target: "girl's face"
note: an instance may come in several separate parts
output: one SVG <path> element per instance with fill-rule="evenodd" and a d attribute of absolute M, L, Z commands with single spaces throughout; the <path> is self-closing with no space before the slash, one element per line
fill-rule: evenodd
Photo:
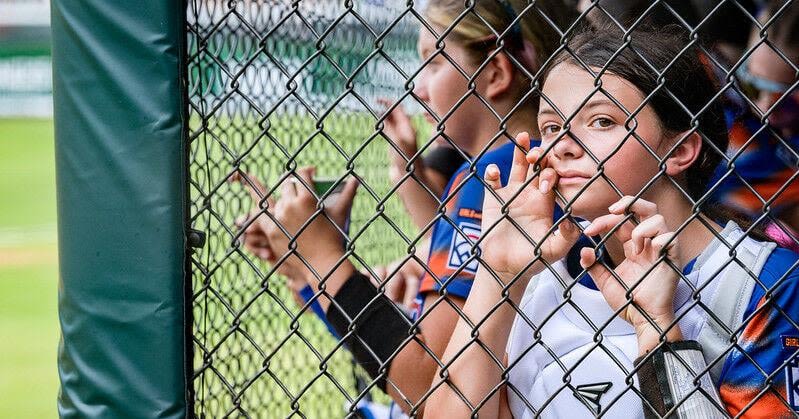
<path fill-rule="evenodd" d="M 784 131 L 785 135 L 790 136 L 799 134 L 799 90 L 791 91 L 790 87 L 796 82 L 795 73 L 791 64 L 787 62 L 770 46 L 764 43 L 751 45 L 750 48 L 755 48 L 744 67 L 750 78 L 760 82 L 756 84 L 772 85 L 776 87 L 769 89 L 762 89 L 752 85 L 746 93 L 762 113 L 771 112 L 768 117 L 771 125 L 776 128 Z M 792 51 L 784 51 L 785 54 L 792 55 Z"/>
<path fill-rule="evenodd" d="M 473 155 L 482 148 L 481 140 L 490 139 L 491 133 L 484 133 L 486 127 L 495 126 L 489 122 L 497 120 L 474 94 L 470 94 L 462 103 L 458 103 L 468 91 L 468 77 L 472 77 L 477 67 L 470 60 L 465 49 L 450 39 L 445 39 L 445 55 L 437 52 L 436 37 L 425 28 L 421 28 L 417 49 L 422 61 L 434 56 L 422 69 L 415 79 L 414 93 L 435 113 L 439 120 L 450 112 L 453 112 L 444 122 L 446 135 L 461 148 Z M 482 82 L 482 74 L 477 77 L 477 93 L 485 97 L 481 92 Z M 435 126 L 437 123 L 431 115 L 426 114 L 428 121 Z M 453 62 L 463 70 L 466 76 L 455 66 Z"/>
<path fill-rule="evenodd" d="M 554 145 L 549 154 L 548 165 L 554 168 L 560 177 L 556 188 L 567 201 L 561 205 L 571 202 L 574 215 L 590 220 L 608 213 L 608 207 L 619 199 L 620 195 L 611 186 L 610 182 L 620 190 L 621 195 L 636 195 L 658 172 L 658 159 L 644 147 L 643 142 L 659 155 L 663 154 L 660 149 L 666 146 L 659 119 L 648 104 L 624 127 L 630 113 L 639 107 L 644 97 L 641 91 L 625 79 L 611 74 L 601 76 L 603 90 L 592 93 L 596 87 L 594 77 L 583 69 L 569 63 L 562 63 L 552 69 L 543 87 L 543 94 L 551 103 L 542 98 L 538 118 L 543 147 Z M 592 158 L 591 153 L 600 162 L 604 161 L 604 175 L 608 178 L 598 177 L 586 187 L 591 177 L 598 172 L 598 163 Z M 564 120 L 559 113 L 567 118 L 574 115 L 571 121 L 569 133 L 559 138 L 558 134 L 563 130 Z M 633 131 L 641 140 L 628 133 L 634 127 Z M 647 190 L 650 196 L 657 184 Z M 619 107 L 612 98 L 624 107 Z"/>

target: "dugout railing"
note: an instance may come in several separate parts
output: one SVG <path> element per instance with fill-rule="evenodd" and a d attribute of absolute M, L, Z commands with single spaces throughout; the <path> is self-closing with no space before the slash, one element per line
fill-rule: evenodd
<path fill-rule="evenodd" d="M 424 18 L 424 2 L 372 0 L 346 1 L 240 1 L 189 0 L 158 5 L 53 2 L 53 48 L 60 257 L 59 313 L 63 338 L 59 353 L 59 412 L 62 416 L 143 417 L 365 417 L 367 403 L 380 415 L 393 403 L 314 312 L 313 302 L 328 297 L 323 287 L 305 302 L 297 299 L 276 266 L 262 260 L 243 246 L 245 219 L 270 215 L 265 196 L 276 196 L 301 166 L 315 165 L 317 176 L 339 183 L 354 175 L 360 182 L 346 234 L 346 257 L 374 277 L 377 268 L 401 259 L 428 262 L 415 254 L 438 221 L 452 225 L 462 237 L 472 237 L 447 217 L 448 197 L 438 197 L 435 217 L 422 229 L 412 223 L 389 176 L 389 152 L 402 147 L 384 131 L 388 109 L 399 105 L 412 114 L 420 152 L 409 156 L 400 182 L 419 182 L 413 164 L 439 142 L 458 147 L 443 131 L 452 112 L 434 116 L 431 124 L 420 116 L 431 109 L 413 90 L 430 60 L 419 60 L 417 47 L 419 29 L 435 31 L 440 54 L 452 28 L 437 28 Z M 663 13 L 691 34 L 685 47 L 702 49 L 708 69 L 721 81 L 718 96 L 735 95 L 755 116 L 756 125 L 739 148 L 721 157 L 720 178 L 695 205 L 696 213 L 713 205 L 712 194 L 724 180 L 735 180 L 738 188 L 759 203 L 749 230 L 783 225 L 783 246 L 799 243 L 775 208 L 799 181 L 799 145 L 769 123 L 778 107 L 797 92 L 799 70 L 789 51 L 782 52 L 768 36 L 769 28 L 797 7 L 796 0 L 785 0 L 768 21 L 758 21 L 759 2 L 724 1 L 689 18 L 671 2 L 653 0 L 643 14 Z M 756 46 L 768 45 L 794 69 L 794 78 L 769 110 L 759 111 L 743 71 Z M 759 28 L 760 40 L 735 62 L 725 64 L 703 40 L 711 21 L 724 12 L 742 16 Z M 759 141 L 767 141 L 788 170 L 783 183 L 765 192 L 735 165 Z M 799 405 L 799 366 L 794 348 L 776 372 L 761 371 L 767 383 L 795 370 L 782 392 L 764 387 L 736 416 L 743 417 L 762 396 L 795 412 Z M 560 49 L 598 13 L 619 31 L 619 37 L 632 37 L 645 18 L 625 22 L 600 2 L 591 3 L 571 26 L 559 28 Z M 588 390 L 570 382 L 572 369 L 563 367 L 563 378 L 551 395 L 574 394 L 592 417 L 606 414 L 594 408 Z M 438 387 L 433 387 L 415 402 L 406 399 L 403 408 L 414 417 Z M 539 79 L 514 58 L 512 65 L 532 77 L 525 98 L 539 94 Z M 512 26 L 494 28 L 497 55 L 511 35 Z M 794 263 L 775 285 L 764 290 L 766 303 L 798 268 Z M 595 351 L 604 351 L 602 335 L 611 319 L 595 324 L 586 318 L 596 333 Z M 724 353 L 740 349 L 741 328 L 725 331 L 732 337 Z M 515 141 L 505 127 L 508 117 L 495 114 L 502 127 L 494 138 Z M 534 0 L 523 7 L 510 8 L 513 14 L 541 13 Z M 466 314 L 449 300 L 444 283 L 436 302 Z M 469 87 L 463 96 L 475 95 L 476 76 L 460 70 Z M 692 287 L 693 306 L 709 311 L 699 289 Z M 259 203 L 247 189 L 258 180 L 265 186 Z M 635 367 L 628 374 L 627 393 L 643 397 L 634 385 Z M 574 284 L 566 284 L 562 306 L 581 310 L 569 301 Z M 479 260 L 479 240 L 470 242 L 469 262 Z M 465 1 L 461 18 L 474 14 L 474 1 Z M 435 359 L 445 379 L 451 360 Z M 483 182 L 472 163 L 464 177 Z M 730 243 L 730 264 L 738 264 L 735 243 Z M 631 127 L 625 141 L 642 141 Z M 684 109 L 694 121 L 704 112 Z M 789 322 L 799 329 L 790 313 L 780 313 Z M 539 414 L 546 417 L 547 400 Z M 642 110 L 628 112 L 631 119 Z"/>

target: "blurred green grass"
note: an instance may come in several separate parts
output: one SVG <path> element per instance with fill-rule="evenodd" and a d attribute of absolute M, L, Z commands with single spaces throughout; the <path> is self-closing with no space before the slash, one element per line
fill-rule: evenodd
<path fill-rule="evenodd" d="M 0 338 L 0 417 L 19 418 L 50 418 L 56 416 L 56 400 L 58 389 L 56 358 L 59 333 L 57 314 L 57 271 L 54 146 L 52 120 L 0 119 Z"/>

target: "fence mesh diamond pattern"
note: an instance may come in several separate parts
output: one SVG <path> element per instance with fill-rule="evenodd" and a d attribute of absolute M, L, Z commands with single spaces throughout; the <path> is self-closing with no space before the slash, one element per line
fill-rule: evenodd
<path fill-rule="evenodd" d="M 299 167 L 314 165 L 317 177 L 340 183 L 353 175 L 361 182 L 347 226 L 349 258 L 356 268 L 374 274 L 374 268 L 414 255 L 436 222 L 450 225 L 467 245 L 460 270 L 491 268 L 475 250 L 481 230 L 448 219 L 449 198 L 442 198 L 432 220 L 423 228 L 412 222 L 388 173 L 390 150 L 399 147 L 384 131 L 387 107 L 400 103 L 414 116 L 430 108 L 413 90 L 430 60 L 420 60 L 417 49 L 420 28 L 430 28 L 420 5 L 410 1 L 190 0 L 187 15 L 190 227 L 205 234 L 205 242 L 193 250 L 191 261 L 192 346 L 194 413 L 200 417 L 341 417 L 357 415 L 357 405 L 368 402 L 387 407 L 392 402 L 357 363 L 347 345 L 342 344 L 314 312 L 314 305 L 298 297 L 289 280 L 243 245 L 243 227 L 267 205 L 266 195 L 278 197 Z M 765 283 L 739 253 L 744 240 L 698 216 L 719 189 L 738 187 L 740 200 L 757 202 L 750 232 L 775 225 L 785 247 L 798 242 L 778 209 L 799 210 L 794 193 L 799 175 L 799 143 L 772 126 L 780 103 L 795 99 L 798 82 L 795 51 L 780 51 L 775 41 L 766 37 L 746 50 L 735 64 L 724 63 L 697 38 L 722 7 L 712 7 L 692 22 L 667 2 L 652 0 L 650 10 L 658 6 L 693 33 L 684 47 L 701 49 L 707 68 L 721 79 L 719 96 L 735 94 L 742 106 L 757 109 L 759 97 L 747 89 L 762 80 L 743 70 L 759 45 L 767 45 L 794 68 L 793 79 L 771 107 L 729 135 L 742 137 L 727 154 L 718 149 L 721 168 L 687 220 L 672 227 L 679 233 L 698 221 L 729 251 L 724 264 L 702 266 L 710 280 L 733 268 L 752 277 L 762 299 L 755 312 L 728 333 L 728 346 L 717 351 L 718 359 L 696 375 L 706 377 L 732 353 L 748 359 L 767 384 L 752 390 L 735 414 L 716 400 L 717 414 L 745 417 L 762 397 L 793 412 L 799 405 L 797 356 L 799 329 L 797 314 L 770 302 L 795 275 L 797 262 L 788 263 L 775 281 Z M 545 262 L 556 280 L 545 283 L 555 295 L 547 313 L 531 316 L 505 292 L 490 315 L 509 305 L 519 312 L 514 332 L 530 339 L 521 348 L 508 346 L 508 356 L 549 356 L 557 379 L 538 389 L 536 396 L 512 377 L 529 362 L 510 363 L 491 394 L 504 386 L 511 400 L 541 417 L 568 397 L 585 407 L 584 416 L 621 417 L 618 409 L 632 398 L 643 399 L 632 360 L 619 358 L 614 334 L 624 310 L 634 310 L 635 283 L 625 293 L 626 305 L 600 313 L 579 304 L 582 284 L 561 275 L 557 264 Z M 785 351 L 795 348 L 776 371 L 762 366 L 743 340 L 759 310 L 772 309 L 794 329 L 777 337 Z M 687 272 L 664 257 L 663 262 L 678 273 L 681 285 L 675 298 L 686 302 L 674 323 L 702 315 L 727 328 L 708 297 L 713 281 L 698 284 Z M 764 189 L 743 172 L 743 153 L 763 138 L 785 168 L 777 185 Z M 432 116 L 436 123 L 412 116 L 421 152 L 412 158 L 401 181 L 416 182 L 411 163 L 439 143 L 458 143 L 443 132 L 450 114 Z M 592 2 L 573 25 L 557 28 L 560 38 L 557 50 L 569 52 L 566 44 L 588 21 L 605 15 L 623 37 L 643 22 L 626 24 L 601 2 Z M 562 354 L 550 333 L 562 316 L 583 325 L 591 343 L 581 353 Z M 610 390 L 610 382 L 582 383 L 572 380 L 598 358 L 628 378 L 624 387 Z M 443 372 L 419 400 L 402 407 L 412 415 L 438 389 L 453 388 L 466 405 L 478 410 L 489 399 L 469 400 Z M 504 115 L 495 114 L 499 128 L 490 144 L 471 157 L 475 163 L 492 145 L 514 139 L 507 123 L 528 96 Z M 502 2 L 509 16 L 540 12 L 537 2 Z M 664 159 L 648 146 L 629 123 L 624 141 L 639 142 L 658 164 L 665 167 Z M 500 51 L 513 34 L 514 25 L 497 29 L 489 41 Z M 583 230 L 588 225 L 574 217 L 568 204 L 546 236 L 557 235 L 558 223 L 577 222 Z M 771 21 L 758 23 L 756 13 L 732 0 L 725 7 L 738 11 L 766 31 Z M 469 316 L 440 290 L 436 306 L 450 306 L 462 320 Z M 490 108 L 489 99 L 474 92 L 475 75 L 462 72 L 470 94 Z M 475 334 L 470 346 L 454 353 L 455 359 L 474 350 L 490 351 Z M 591 155 L 599 170 L 593 180 L 605 180 L 622 196 L 602 170 L 606 160 Z M 696 128 L 705 109 L 682 108 Z M 687 190 L 660 169 L 651 182 L 664 178 L 687 196 Z M 473 163 L 460 181 L 482 181 Z M 767 387 L 782 374 L 789 374 L 781 391 Z M 625 111 L 630 121 L 641 115 L 649 97 L 638 108 Z M 475 14 L 474 1 L 464 1 L 463 16 Z M 591 147 L 575 134 L 574 143 L 587 150 Z M 612 98 L 613 94 L 598 83 L 595 90 Z M 611 233 L 594 241 L 591 245 L 604 245 Z M 443 371 L 458 363 L 436 362 Z M 786 14 L 794 1 L 786 0 L 781 13 Z M 506 354 L 490 353 L 501 365 Z M 502 223 L 481 226 L 484 234 Z M 509 65 L 527 71 L 514 57 Z M 475 332 L 480 326 L 472 319 L 466 320 Z M 537 80 L 527 87 L 537 95 Z M 530 254 L 531 261 L 541 259 L 539 251 Z M 696 379 L 694 393 L 705 391 Z M 494 51 L 478 67 L 484 70 Z M 514 201 L 522 193 L 501 197 Z M 555 98 L 540 98 L 554 107 Z M 541 21 L 557 27 L 546 15 Z M 666 89 L 661 79 L 655 90 Z M 442 52 L 445 63 L 454 59 Z"/>

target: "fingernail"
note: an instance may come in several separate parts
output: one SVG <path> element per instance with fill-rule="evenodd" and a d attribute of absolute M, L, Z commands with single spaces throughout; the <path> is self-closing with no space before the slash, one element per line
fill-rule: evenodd
<path fill-rule="evenodd" d="M 617 202 L 608 207 L 609 212 L 610 211 L 616 211 L 621 203 Z"/>
<path fill-rule="evenodd" d="M 539 191 L 543 194 L 544 194 L 548 193 L 549 189 L 549 182 L 548 180 L 544 180 L 540 182 L 539 187 Z"/>

